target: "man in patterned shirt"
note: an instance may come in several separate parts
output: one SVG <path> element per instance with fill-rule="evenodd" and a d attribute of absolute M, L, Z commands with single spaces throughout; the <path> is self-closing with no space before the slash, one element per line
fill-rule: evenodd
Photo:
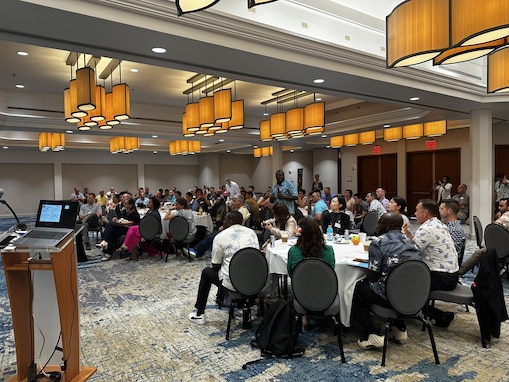
<path fill-rule="evenodd" d="M 403 221 L 400 215 L 395 213 L 386 213 L 378 221 L 377 231 L 380 235 L 371 244 L 369 248 L 369 255 L 368 274 L 366 279 L 359 281 L 355 287 L 352 315 L 363 327 L 365 331 L 365 338 L 358 341 L 358 345 L 364 349 L 383 347 L 384 337 L 374 324 L 368 309 L 368 305 L 373 303 L 387 307 L 391 307 L 386 297 L 385 289 L 387 276 L 392 269 L 402 262 L 409 260 L 421 260 L 421 253 L 413 246 L 407 244 L 404 236 L 401 232 Z M 407 339 L 406 327 L 404 321 L 395 321 L 389 332 L 389 337 L 398 341 L 403 341 Z"/>
<path fill-rule="evenodd" d="M 455 248 L 459 256 L 461 257 L 463 253 L 466 240 L 466 237 L 460 222 L 457 218 L 457 214 L 459 210 L 459 203 L 455 200 L 449 199 L 441 202 L 439 209 L 440 216 L 447 227 L 454 243 Z"/>
<path fill-rule="evenodd" d="M 403 228 L 405 234 L 423 255 L 423 261 L 429 266 L 431 273 L 431 290 L 451 290 L 455 288 L 458 282 L 459 277 L 458 270 L 458 257 L 455 246 L 448 229 L 438 218 L 439 212 L 439 207 L 432 199 L 422 199 L 417 203 L 415 214 L 417 223 L 421 224 L 413 236 L 407 223 Z M 448 327 L 450 323 L 454 318 L 454 314 L 450 312 L 443 312 L 436 308 L 429 309 L 429 317 L 434 320 L 435 325 L 443 327 Z"/>
<path fill-rule="evenodd" d="M 237 211 L 233 211 L 226 214 L 223 224 L 223 230 L 215 236 L 212 247 L 212 267 L 204 268 L 201 275 L 197 297 L 195 305 L 196 311 L 189 314 L 189 319 L 198 324 L 205 324 L 205 310 L 210 289 L 212 284 L 216 285 L 218 288 L 223 287 L 231 290 L 235 290 L 230 281 L 229 272 L 229 267 L 231 259 L 236 252 L 241 249 L 250 247 L 259 249 L 259 245 L 258 238 L 255 232 L 251 229 L 242 225 L 243 219 L 242 214 Z"/>
<path fill-rule="evenodd" d="M 368 212 L 369 211 L 374 211 L 378 214 L 378 218 L 379 220 L 381 216 L 387 212 L 386 210 L 377 198 L 375 197 L 376 193 L 372 192 L 368 192 L 366 195 L 365 199 L 369 204 Z"/>
<path fill-rule="evenodd" d="M 279 202 L 281 202 L 286 205 L 291 215 L 295 215 L 295 202 L 298 198 L 298 192 L 296 186 L 291 182 L 285 180 L 283 170 L 277 170 L 275 174 L 276 178 L 276 184 L 272 185 L 271 189 L 271 193 L 270 202 L 276 204 Z"/>

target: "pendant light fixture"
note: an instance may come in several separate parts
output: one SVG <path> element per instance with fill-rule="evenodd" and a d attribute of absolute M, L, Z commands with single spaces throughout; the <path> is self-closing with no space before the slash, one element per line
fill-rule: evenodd
<path fill-rule="evenodd" d="M 232 103 L 231 94 L 231 88 L 226 88 L 228 89 L 224 89 L 214 92 L 214 117 L 216 123 L 221 123 L 230 121 L 232 117 L 232 110 L 231 101 Z"/>

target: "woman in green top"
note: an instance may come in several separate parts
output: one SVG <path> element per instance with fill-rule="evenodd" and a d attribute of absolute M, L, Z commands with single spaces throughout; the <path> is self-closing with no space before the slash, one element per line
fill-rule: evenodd
<path fill-rule="evenodd" d="M 323 234 L 317 221 L 308 217 L 304 217 L 299 221 L 298 232 L 299 236 L 296 244 L 290 248 L 288 253 L 287 268 L 288 276 L 292 277 L 294 269 L 299 262 L 308 258 L 320 258 L 328 264 L 334 269 L 335 265 L 335 260 L 333 248 L 325 243 Z M 310 326 L 307 316 L 305 314 L 302 318 L 302 326 L 304 330 L 309 330 Z"/>
<path fill-rule="evenodd" d="M 319 225 L 313 218 L 305 217 L 299 221 L 298 231 L 300 235 L 296 244 L 290 248 L 288 253 L 287 270 L 289 276 L 292 277 L 293 271 L 297 264 L 304 259 L 313 257 L 322 259 L 334 269 L 335 265 L 335 260 L 333 248 L 325 243 L 324 237 Z"/>

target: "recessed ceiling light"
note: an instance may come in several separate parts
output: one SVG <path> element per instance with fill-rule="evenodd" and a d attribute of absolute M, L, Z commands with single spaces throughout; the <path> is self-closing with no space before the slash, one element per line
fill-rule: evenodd
<path fill-rule="evenodd" d="M 258 145 L 255 145 L 252 147 L 257 148 L 258 148 Z"/>
<path fill-rule="evenodd" d="M 331 146 L 329 145 L 327 145 L 326 148 L 331 148 Z"/>
<path fill-rule="evenodd" d="M 71 134 L 73 134 L 73 131 L 71 130 L 66 130 L 66 133 Z"/>
<path fill-rule="evenodd" d="M 16 88 L 23 89 L 24 87 L 24 85 L 20 84 L 16 84 L 16 86 L 15 84 Z"/>
<path fill-rule="evenodd" d="M 152 138 L 158 138 L 158 135 L 152 135 Z"/>
<path fill-rule="evenodd" d="M 161 47 L 154 47 L 153 49 L 152 47 L 152 52 L 160 54 L 165 53 L 166 53 L 166 49 Z"/>
<path fill-rule="evenodd" d="M 418 97 L 412 97 L 411 96 L 410 101 L 417 101 L 421 99 Z"/>
<path fill-rule="evenodd" d="M 320 78 L 316 78 L 318 79 L 314 79 L 313 82 L 316 84 L 321 84 L 325 82 L 325 80 Z"/>
<path fill-rule="evenodd" d="M 328 136 L 325 134 L 324 134 L 320 137 L 325 138 Z"/>
<path fill-rule="evenodd" d="M 130 71 L 134 73 L 137 73 L 139 70 L 135 68 L 131 68 Z"/>
<path fill-rule="evenodd" d="M 3 149 L 8 149 L 8 146 L 3 146 Z"/>
<path fill-rule="evenodd" d="M 392 125 L 388 124 L 384 124 L 384 126 L 382 127 L 387 128 L 391 126 Z"/>
<path fill-rule="evenodd" d="M 232 151 L 230 150 L 225 151 L 228 153 L 229 153 Z"/>
<path fill-rule="evenodd" d="M 266 112 L 263 113 L 264 116 L 268 116 L 269 114 Z"/>
<path fill-rule="evenodd" d="M 294 149 L 291 149 L 290 152 L 293 153 L 294 153 Z"/>
<path fill-rule="evenodd" d="M 153 154 L 157 154 L 158 152 L 157 151 L 153 151 Z"/>
<path fill-rule="evenodd" d="M 219 142 L 224 142 L 224 139 L 219 139 Z"/>
<path fill-rule="evenodd" d="M 322 101 L 322 98 L 318 97 L 314 100 L 317 101 Z"/>
<path fill-rule="evenodd" d="M 27 52 L 23 51 L 18 51 L 17 54 L 21 56 L 27 56 L 28 54 Z"/>

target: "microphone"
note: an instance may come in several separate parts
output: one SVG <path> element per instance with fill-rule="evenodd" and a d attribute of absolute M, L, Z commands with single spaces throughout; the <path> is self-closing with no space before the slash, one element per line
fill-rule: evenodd
<path fill-rule="evenodd" d="M 9 209 L 10 211 L 13 215 L 16 220 L 17 224 L 17 229 L 20 230 L 26 230 L 27 227 L 26 224 L 20 222 L 16 214 L 7 202 L 7 201 L 1 199 L 5 192 L 3 188 L 0 188 L 0 203 L 6 205 Z"/>

